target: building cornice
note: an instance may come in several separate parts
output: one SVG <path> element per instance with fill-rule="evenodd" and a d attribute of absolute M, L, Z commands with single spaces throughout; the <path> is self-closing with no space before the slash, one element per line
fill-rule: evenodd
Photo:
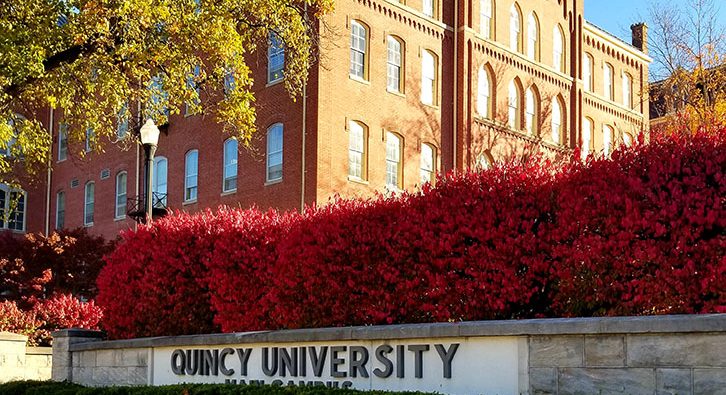
<path fill-rule="evenodd" d="M 619 48 L 642 61 L 649 64 L 653 62 L 653 59 L 641 51 L 598 27 L 587 21 L 585 21 L 584 28 L 586 32 L 610 44 Z"/>

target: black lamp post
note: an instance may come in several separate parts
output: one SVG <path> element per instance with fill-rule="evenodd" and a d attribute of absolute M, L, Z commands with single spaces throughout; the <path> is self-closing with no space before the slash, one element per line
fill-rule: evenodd
<path fill-rule="evenodd" d="M 146 161 L 146 182 L 145 221 L 146 225 L 151 224 L 153 215 L 153 185 L 152 181 L 153 175 L 153 164 L 154 156 L 157 146 L 160 132 L 152 119 L 148 119 L 140 130 L 140 136 L 144 149 Z"/>

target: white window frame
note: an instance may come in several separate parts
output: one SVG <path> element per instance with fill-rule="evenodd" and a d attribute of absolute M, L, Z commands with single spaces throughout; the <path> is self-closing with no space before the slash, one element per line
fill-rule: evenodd
<path fill-rule="evenodd" d="M 585 91 L 589 92 L 593 92 L 593 70 L 594 58 L 589 53 L 585 53 L 583 60 L 583 79 L 584 87 Z"/>
<path fill-rule="evenodd" d="M 552 100 L 551 130 L 551 138 L 554 143 L 560 144 L 562 139 L 562 107 L 560 101 L 556 96 Z"/>
<path fill-rule="evenodd" d="M 128 175 L 126 171 L 120 171 L 116 176 L 115 203 L 115 212 L 114 219 L 122 219 L 126 217 Z M 124 181 L 121 184 L 121 179 Z"/>
<path fill-rule="evenodd" d="M 435 2 L 438 0 L 423 0 L 422 7 L 422 11 L 424 15 L 431 18 L 435 18 L 435 9 L 436 11 Z"/>
<path fill-rule="evenodd" d="M 162 207 L 167 206 L 168 198 L 168 159 L 163 156 L 154 157 L 154 168 L 152 180 L 153 181 L 152 190 L 153 191 L 152 200 L 155 195 L 161 196 L 159 200 L 154 202 L 154 207 Z M 162 177 L 160 177 L 162 166 L 163 163 L 164 175 L 162 183 Z"/>
<path fill-rule="evenodd" d="M 559 23 L 553 27 L 553 68 L 558 72 L 564 72 L 565 66 L 564 55 L 565 51 L 564 47 L 565 45 L 564 41 L 565 41 L 563 33 Z"/>
<path fill-rule="evenodd" d="M 581 157 L 584 161 L 589 155 L 591 150 L 592 133 L 594 129 L 594 122 L 589 118 L 585 117 L 583 121 L 583 127 L 581 139 L 582 146 L 581 149 Z"/>
<path fill-rule="evenodd" d="M 518 130 L 521 128 L 521 117 L 520 113 L 521 107 L 521 92 L 516 81 L 512 80 L 509 85 L 508 90 L 508 125 L 511 129 Z"/>
<path fill-rule="evenodd" d="M 515 1 L 512 5 L 510 9 L 510 24 L 509 28 L 510 34 L 510 49 L 514 52 L 521 53 L 521 42 L 522 18 L 520 10 Z"/>
<path fill-rule="evenodd" d="M 493 81 L 491 81 L 491 77 L 489 72 L 485 66 L 484 66 L 479 69 L 477 93 L 477 112 L 481 117 L 489 119 L 493 118 L 492 115 L 492 93 Z"/>
<path fill-rule="evenodd" d="M 401 40 L 396 37 L 389 35 L 387 38 L 387 90 L 391 92 L 402 93 L 403 69 L 403 44 Z"/>
<path fill-rule="evenodd" d="M 191 149 L 185 155 L 185 167 L 184 190 L 184 203 L 193 202 L 197 200 L 198 196 L 198 149 Z M 192 163 L 190 158 L 194 158 Z"/>
<path fill-rule="evenodd" d="M 386 162 L 386 178 L 385 182 L 386 186 L 389 190 L 397 191 L 401 189 L 403 184 L 403 138 L 398 134 L 391 132 L 386 132 L 386 154 L 385 158 Z"/>
<path fill-rule="evenodd" d="M 64 123 L 60 123 L 58 129 L 59 127 L 59 132 L 58 155 L 58 163 L 66 160 L 68 156 L 68 125 Z"/>
<path fill-rule="evenodd" d="M 540 41 L 539 36 L 539 24 L 538 19 L 534 11 L 529 14 L 527 24 L 527 57 L 532 60 L 539 60 L 539 45 Z"/>
<path fill-rule="evenodd" d="M 349 135 L 349 145 L 348 149 L 349 153 L 348 158 L 348 172 L 349 178 L 360 180 L 365 180 L 367 177 L 367 127 L 363 124 L 359 122 L 351 120 L 349 123 L 348 131 Z"/>
<path fill-rule="evenodd" d="M 65 191 L 59 191 L 56 195 L 56 206 L 55 229 L 61 229 L 65 228 L 65 222 L 66 200 Z"/>
<path fill-rule="evenodd" d="M 480 34 L 489 40 L 493 37 L 492 30 L 493 30 L 492 25 L 492 14 L 493 7 L 492 0 L 480 0 Z"/>
<path fill-rule="evenodd" d="M 25 232 L 27 225 L 27 204 L 28 194 L 23 190 L 12 188 L 5 184 L 0 184 L 0 191 L 2 194 L 2 199 L 0 199 L 0 229 L 6 229 L 15 232 Z M 20 221 L 17 220 L 20 215 Z M 11 207 L 13 210 L 11 213 Z"/>
<path fill-rule="evenodd" d="M 420 175 L 422 184 L 429 183 L 433 184 L 435 181 L 436 155 L 436 149 L 433 145 L 426 143 L 422 143 L 421 148 Z"/>
<path fill-rule="evenodd" d="M 268 128 L 267 133 L 266 175 L 266 182 L 275 182 L 283 179 L 283 167 L 284 157 L 283 153 L 284 141 L 284 127 L 282 123 L 276 123 Z M 279 170 L 272 170 L 277 166 L 279 166 Z"/>
<path fill-rule="evenodd" d="M 422 52 L 421 92 L 421 103 L 433 106 L 437 105 L 437 75 L 438 71 L 436 54 L 426 49 L 425 48 Z"/>
<path fill-rule="evenodd" d="M 603 155 L 606 157 L 610 157 L 613 148 L 614 128 L 609 125 L 605 124 L 603 126 Z"/>
<path fill-rule="evenodd" d="M 614 99 L 614 69 L 612 65 L 606 62 L 603 65 L 603 91 L 604 97 L 611 101 L 615 100 Z"/>
<path fill-rule="evenodd" d="M 531 87 L 526 90 L 525 96 L 525 128 L 529 134 L 532 134 L 538 132 L 538 101 L 534 91 Z"/>
<path fill-rule="evenodd" d="M 627 109 L 632 109 L 632 79 L 627 72 L 622 72 L 622 82 L 623 104 Z"/>
<path fill-rule="evenodd" d="M 233 192 L 237 190 L 238 167 L 238 141 L 234 138 L 226 139 L 223 145 L 223 173 L 222 192 L 225 193 Z"/>
<path fill-rule="evenodd" d="M 95 208 L 95 183 L 92 181 L 88 181 L 84 187 L 84 215 L 83 222 L 84 226 L 93 226 L 94 222 Z M 88 192 L 90 187 L 90 193 Z"/>
<path fill-rule="evenodd" d="M 268 83 L 272 83 L 280 81 L 284 78 L 285 54 L 284 44 L 279 36 L 275 32 L 270 32 L 268 40 Z"/>
<path fill-rule="evenodd" d="M 351 44 L 350 48 L 351 52 L 350 57 L 350 64 L 349 73 L 351 77 L 363 80 L 367 80 L 368 42 L 368 28 L 362 23 L 354 19 L 351 23 Z"/>

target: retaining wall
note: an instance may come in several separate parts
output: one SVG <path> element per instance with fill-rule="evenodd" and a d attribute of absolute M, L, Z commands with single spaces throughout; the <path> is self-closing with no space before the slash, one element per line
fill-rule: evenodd
<path fill-rule="evenodd" d="M 0 383 L 5 382 L 19 380 L 49 380 L 51 377 L 51 368 L 52 352 L 50 347 L 26 347 L 27 340 L 26 336 L 8 332 L 0 332 Z"/>
<path fill-rule="evenodd" d="M 92 386 L 117 384 L 156 385 L 180 382 L 248 382 L 258 380 L 281 385 L 318 383 L 359 388 L 424 390 L 453 394 L 679 394 L 726 394 L 726 314 L 669 316 L 522 320 L 334 328 L 150 338 L 103 342 L 100 333 L 81 330 L 66 330 L 54 333 L 53 378 Z M 196 374 L 184 368 L 186 355 L 191 359 L 196 351 L 220 358 L 232 374 L 224 374 L 210 361 L 208 366 L 214 374 Z M 324 374 L 313 376 L 312 359 L 306 360 L 306 354 L 322 354 L 323 348 L 328 352 Z M 261 363 L 271 367 L 270 350 L 277 350 L 281 369 L 271 375 L 255 370 Z M 446 377 L 444 355 L 458 348 L 450 359 L 450 377 Z M 244 350 L 250 350 L 249 369 L 240 370 Z M 375 374 L 386 370 L 385 358 L 394 366 L 388 376 Z M 294 356 L 295 367 L 281 355 Z M 380 358 L 379 352 L 388 350 L 389 344 L 392 351 Z"/>

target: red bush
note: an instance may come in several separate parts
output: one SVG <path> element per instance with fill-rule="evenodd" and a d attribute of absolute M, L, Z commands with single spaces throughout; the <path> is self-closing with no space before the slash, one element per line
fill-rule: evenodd
<path fill-rule="evenodd" d="M 240 330 L 558 316 L 726 312 L 726 211 L 726 144 L 722 135 L 660 140 L 615 152 L 612 159 L 597 159 L 560 168 L 544 163 L 511 164 L 480 173 L 455 174 L 442 178 L 435 188 L 427 187 L 419 193 L 361 201 L 342 200 L 298 214 L 222 209 L 215 213 L 179 214 L 126 234 L 99 279 L 99 304 L 106 309 L 105 327 L 113 337 L 125 337 Z"/>
<path fill-rule="evenodd" d="M 178 213 L 153 222 L 153 226 L 140 226 L 137 231 L 125 231 L 117 248 L 106 257 L 107 266 L 102 270 L 98 278 L 99 293 L 96 302 L 105 309 L 104 329 L 113 337 L 132 337 L 216 332 L 220 328 L 213 323 L 213 316 L 206 284 L 206 267 L 202 261 L 212 250 L 216 239 L 222 228 L 211 210 L 194 215 Z M 227 210 L 221 210 L 217 214 L 221 215 Z"/>
<path fill-rule="evenodd" d="M 37 318 L 34 312 L 29 312 L 19 309 L 16 303 L 11 301 L 0 302 L 0 332 L 5 331 L 25 335 L 31 337 L 42 324 Z"/>

